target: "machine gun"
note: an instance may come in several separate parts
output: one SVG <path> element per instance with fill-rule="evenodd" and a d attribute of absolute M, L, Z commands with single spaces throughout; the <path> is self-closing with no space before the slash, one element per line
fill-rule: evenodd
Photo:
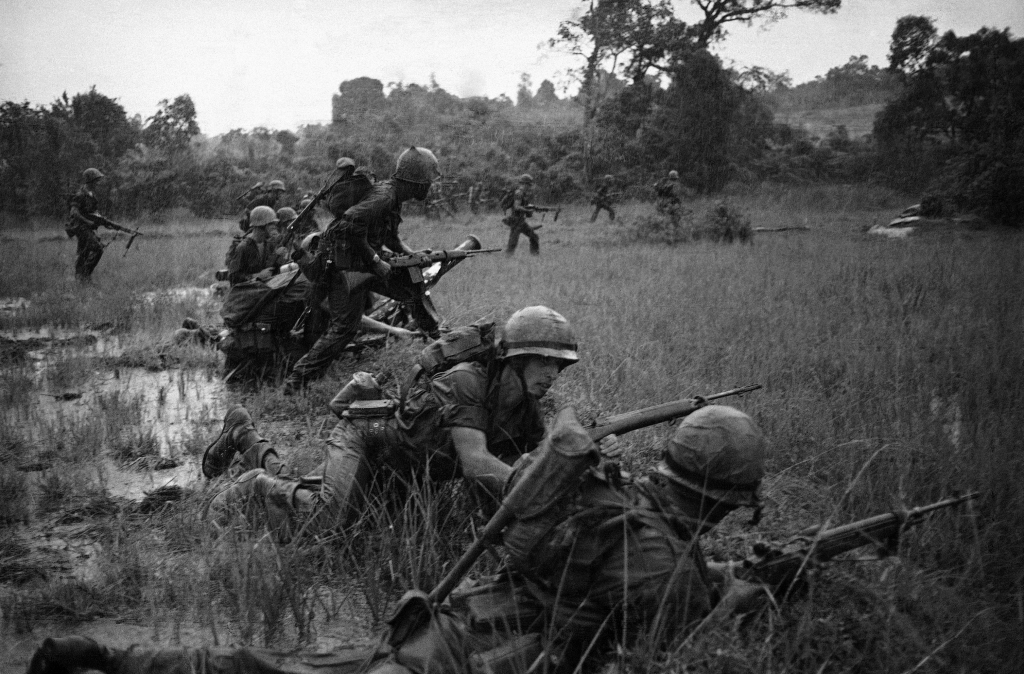
<path fill-rule="evenodd" d="M 843 553 L 868 545 L 876 546 L 879 558 L 895 552 L 903 531 L 924 521 L 930 513 L 962 504 L 980 497 L 978 491 L 908 510 L 885 513 L 833 528 L 825 529 L 821 526 L 813 526 L 797 533 L 778 549 L 764 544 L 755 544 L 753 555 L 744 560 L 734 572 L 738 579 L 765 584 L 778 601 L 804 586 L 806 572 L 813 569 Z"/>

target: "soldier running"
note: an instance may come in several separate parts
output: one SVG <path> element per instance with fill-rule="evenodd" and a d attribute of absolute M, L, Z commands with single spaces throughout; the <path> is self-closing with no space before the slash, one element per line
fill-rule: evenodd
<path fill-rule="evenodd" d="M 433 181 L 440 173 L 437 159 L 429 149 L 412 146 L 401 154 L 391 179 L 374 184 L 367 194 L 330 226 L 319 245 L 326 249 L 327 268 L 317 268 L 318 261 L 326 260 L 323 255 L 315 258 L 300 249 L 292 256 L 309 279 L 326 287 L 330 316 L 329 327 L 307 354 L 297 362 L 286 380 L 286 392 L 295 393 L 307 382 L 321 376 L 357 333 L 368 293 L 373 292 L 407 303 L 419 329 L 434 338 L 439 336 L 438 321 L 426 304 L 424 282 L 414 282 L 407 273 L 392 274 L 390 264 L 383 258 L 391 253 L 408 254 L 415 252 L 398 237 L 402 204 L 409 199 L 424 200 Z"/>
<path fill-rule="evenodd" d="M 515 253 L 520 235 L 524 235 L 529 239 L 531 255 L 539 255 L 539 238 L 534 229 L 525 220 L 533 216 L 532 198 L 533 178 L 528 174 L 523 174 L 519 179 L 514 193 L 511 214 L 503 220 L 510 229 L 508 241 L 505 253 L 510 256 Z"/>

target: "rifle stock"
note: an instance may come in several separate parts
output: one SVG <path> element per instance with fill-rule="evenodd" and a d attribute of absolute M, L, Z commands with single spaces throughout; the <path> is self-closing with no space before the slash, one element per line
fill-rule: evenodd
<path fill-rule="evenodd" d="M 841 554 L 866 545 L 876 545 L 882 553 L 892 552 L 903 530 L 921 523 L 934 511 L 959 505 L 979 497 L 978 491 L 905 511 L 882 514 L 830 529 L 814 526 L 799 532 L 780 548 L 770 548 L 763 545 L 755 546 L 754 555 L 744 560 L 736 575 L 741 579 L 766 584 L 777 598 L 784 598 L 801 580 L 805 570 L 815 568 Z"/>

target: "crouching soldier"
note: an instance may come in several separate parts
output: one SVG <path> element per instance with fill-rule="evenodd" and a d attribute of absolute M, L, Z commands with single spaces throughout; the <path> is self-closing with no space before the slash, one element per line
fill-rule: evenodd
<path fill-rule="evenodd" d="M 82 636 L 45 640 L 34 657 L 29 674 L 40 674 L 88 667 L 112 674 L 196 674 L 316 672 L 350 674 L 378 659 L 370 671 L 379 674 L 411 674 L 415 672 L 526 671 L 531 664 L 546 672 L 545 661 L 564 672 L 577 671 L 582 661 L 596 662 L 607 656 L 615 643 L 627 645 L 641 638 L 656 642 L 683 635 L 699 620 L 725 616 L 755 595 L 757 588 L 707 567 L 697 539 L 735 508 L 758 506 L 758 487 L 764 473 L 765 440 L 749 416 L 729 407 L 708 406 L 687 417 L 666 446 L 661 461 L 636 480 L 617 484 L 591 473 L 567 493 L 556 493 L 531 505 L 529 512 L 505 531 L 504 542 L 511 566 L 522 575 L 504 586 L 511 615 L 499 616 L 483 586 L 464 593 L 475 598 L 467 604 L 453 596 L 453 606 L 468 605 L 461 614 L 444 611 L 402 633 L 394 624 L 389 645 L 370 652 L 327 654 L 287 653 L 255 648 L 110 649 Z M 519 461 L 507 484 L 510 491 L 524 478 L 545 480 L 530 470 L 530 464 L 544 465 L 545 453 L 597 453 L 593 443 L 571 410 L 562 410 L 538 451 Z M 487 614 L 486 619 L 474 614 L 474 606 Z M 493 621 L 512 631 L 496 629 Z"/>
<path fill-rule="evenodd" d="M 331 409 L 342 416 L 326 443 L 323 463 L 303 478 L 290 478 L 275 450 L 257 432 L 246 410 L 240 406 L 228 411 L 221 436 L 208 449 L 203 460 L 203 473 L 211 479 L 228 471 L 242 474 L 211 503 L 211 520 L 216 524 L 223 523 L 244 504 L 265 504 L 271 526 L 283 538 L 288 538 L 298 525 L 311 535 L 337 529 L 362 511 L 375 476 L 387 470 L 402 483 L 425 480 L 439 482 L 465 477 L 484 498 L 499 499 L 514 461 L 537 446 L 546 431 L 537 403 L 556 381 L 562 369 L 578 361 L 576 339 L 567 319 L 545 306 L 523 308 L 511 316 L 504 327 L 493 359 L 489 363 L 465 362 L 430 377 L 418 377 L 400 406 L 394 401 L 380 401 L 379 406 L 356 406 L 346 411 L 340 394 Z"/>

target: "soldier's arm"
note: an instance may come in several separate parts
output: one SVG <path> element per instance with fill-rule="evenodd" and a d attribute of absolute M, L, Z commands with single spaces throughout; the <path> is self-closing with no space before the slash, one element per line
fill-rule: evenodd
<path fill-rule="evenodd" d="M 477 429 L 465 427 L 450 427 L 453 444 L 464 476 L 482 486 L 490 493 L 499 498 L 512 469 L 488 451 L 485 432 Z"/>
<path fill-rule="evenodd" d="M 97 228 L 99 223 L 94 222 L 93 218 L 89 214 L 85 212 L 80 202 L 80 199 L 76 197 L 72 201 L 70 209 L 70 215 L 75 221 L 93 229 Z"/>
<path fill-rule="evenodd" d="M 513 212 L 517 212 L 527 214 L 532 214 L 531 204 L 527 200 L 526 193 L 522 190 L 516 190 L 514 195 Z"/>
<path fill-rule="evenodd" d="M 373 258 L 378 254 L 368 242 L 368 232 L 372 221 L 379 219 L 380 215 L 372 207 L 372 199 L 366 199 L 348 209 L 343 216 L 347 222 L 347 226 L 342 230 L 341 234 L 349 243 L 355 254 L 360 257 L 367 267 L 373 267 Z"/>

